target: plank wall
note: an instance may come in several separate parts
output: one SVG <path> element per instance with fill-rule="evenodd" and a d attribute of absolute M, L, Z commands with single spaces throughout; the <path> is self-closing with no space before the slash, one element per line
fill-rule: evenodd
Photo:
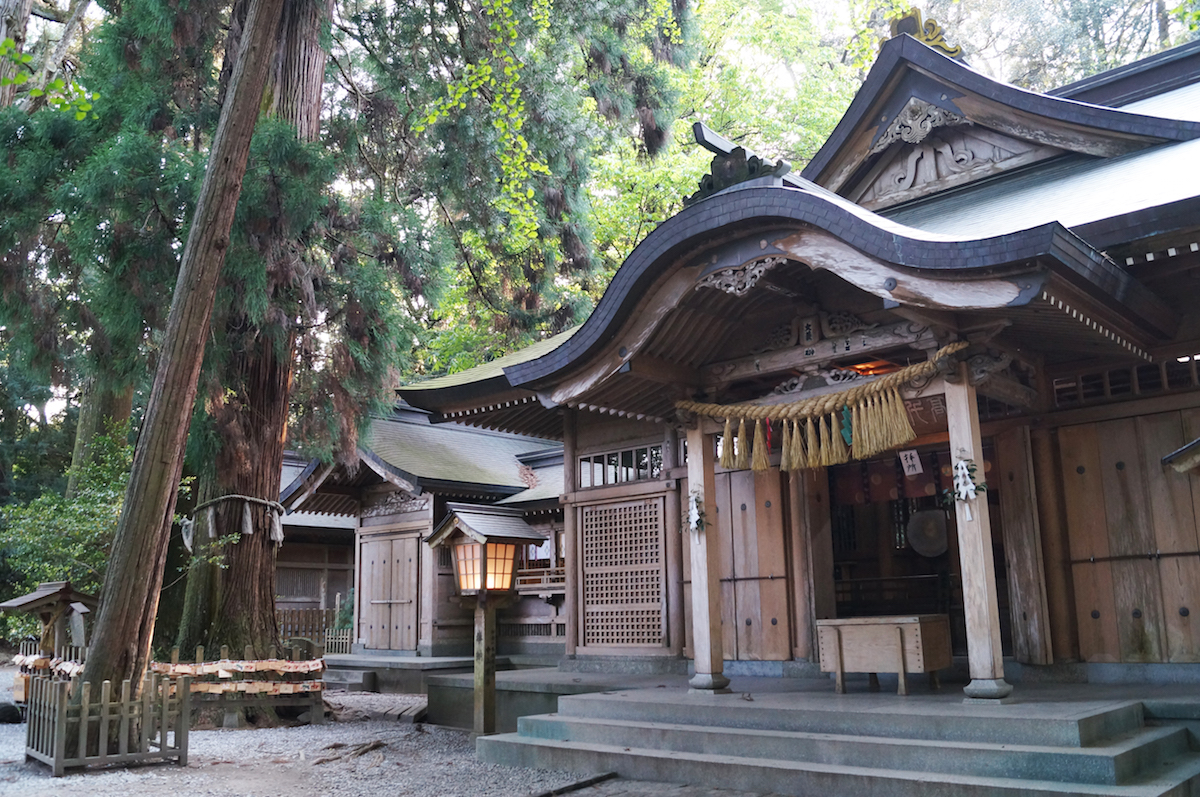
<path fill-rule="evenodd" d="M 715 479 L 719 542 L 718 547 L 722 610 L 722 645 L 724 660 L 787 660 L 791 658 L 792 636 L 790 628 L 788 559 L 785 544 L 785 507 L 779 469 L 773 468 L 766 472 L 740 471 L 717 473 Z M 685 592 L 685 624 L 688 650 L 691 646 L 690 538 L 685 532 L 683 553 Z M 680 488 L 681 517 L 687 518 L 687 485 Z"/>
<path fill-rule="evenodd" d="M 1200 662 L 1200 636 L 1195 628 L 1195 613 L 1200 607 L 1200 476 L 1179 474 L 1161 464 L 1161 458 L 1200 435 L 1200 410 L 1193 409 L 1063 427 L 1058 432 L 1068 543 L 1081 659 L 1094 662 Z"/>

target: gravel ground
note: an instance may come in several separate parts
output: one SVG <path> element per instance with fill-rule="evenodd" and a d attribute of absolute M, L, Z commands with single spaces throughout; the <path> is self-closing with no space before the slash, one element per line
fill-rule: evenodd
<path fill-rule="evenodd" d="M 372 797 L 402 795 L 441 797 L 519 797 L 565 786 L 583 777 L 572 773 L 526 769 L 480 763 L 474 757 L 474 747 L 467 732 L 427 725 L 406 725 L 394 721 L 362 720 L 292 728 L 192 731 L 189 746 L 189 764 L 185 769 L 171 764 L 73 774 L 52 780 L 45 765 L 23 762 L 24 725 L 0 725 L 0 794 L 27 797 L 90 797 L 102 795 L 194 796 L 255 795 L 263 797 L 306 797 L 326 794 L 337 797 Z M 332 693 L 330 698 L 364 714 L 414 702 L 418 696 Z M 317 764 L 317 760 L 345 750 L 325 749 L 332 744 L 354 745 L 377 740 L 386 746 L 349 761 L 339 760 Z M 11 701 L 12 666 L 0 667 L 0 701 Z"/>

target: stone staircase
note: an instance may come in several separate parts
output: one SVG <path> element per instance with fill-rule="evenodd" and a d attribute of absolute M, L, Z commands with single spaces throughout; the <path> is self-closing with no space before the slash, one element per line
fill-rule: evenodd
<path fill-rule="evenodd" d="M 1148 725 L 1140 701 L 1046 702 L 997 706 L 964 705 L 960 700 L 782 694 L 699 696 L 656 690 L 560 697 L 558 713 L 520 718 L 518 733 L 478 738 L 479 758 L 494 763 L 585 772 L 617 772 L 621 777 L 790 795 L 872 795 L 926 797 L 944 795 L 1160 795 L 1200 797 L 1200 758 L 1188 727 L 1174 724 Z"/>

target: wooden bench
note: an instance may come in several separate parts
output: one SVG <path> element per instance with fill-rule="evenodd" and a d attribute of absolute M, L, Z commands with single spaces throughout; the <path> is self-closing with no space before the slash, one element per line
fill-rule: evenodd
<path fill-rule="evenodd" d="M 836 672 L 836 693 L 845 693 L 845 672 L 869 672 L 872 691 L 878 689 L 877 672 L 897 672 L 899 681 L 897 694 L 908 695 L 906 674 L 911 673 L 929 673 L 931 688 L 938 689 L 938 670 L 951 666 L 949 619 L 946 614 L 888 616 L 817 620 L 821 672 Z"/>

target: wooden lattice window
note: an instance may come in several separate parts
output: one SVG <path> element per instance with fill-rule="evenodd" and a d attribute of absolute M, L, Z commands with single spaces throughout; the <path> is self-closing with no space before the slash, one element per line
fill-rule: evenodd
<path fill-rule="evenodd" d="M 586 645 L 663 645 L 663 567 L 664 557 L 663 502 L 660 497 L 650 500 L 583 507 L 582 547 L 584 600 L 584 641 Z"/>

